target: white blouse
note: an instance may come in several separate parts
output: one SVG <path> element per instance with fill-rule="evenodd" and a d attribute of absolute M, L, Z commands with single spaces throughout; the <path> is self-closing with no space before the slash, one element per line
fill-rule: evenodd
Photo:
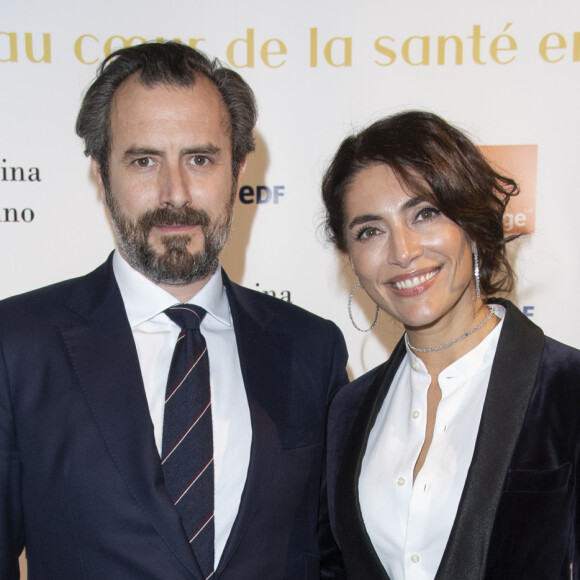
<path fill-rule="evenodd" d="M 391 580 L 433 580 L 441 561 L 456 514 L 474 449 L 493 361 L 502 325 L 501 321 L 480 344 L 442 371 L 439 376 L 442 398 L 438 406 L 432 442 L 422 468 L 413 484 L 413 470 L 426 437 L 427 393 L 431 380 L 424 364 L 407 346 L 407 353 L 398 370 L 370 434 L 362 465 L 359 487 L 361 509 L 366 528 L 375 550 Z M 502 306 L 494 305 L 496 315 L 503 320 L 506 311 Z"/>

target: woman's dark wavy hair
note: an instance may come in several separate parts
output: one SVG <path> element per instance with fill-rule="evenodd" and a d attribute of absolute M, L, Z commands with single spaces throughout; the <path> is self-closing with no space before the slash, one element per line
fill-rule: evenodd
<path fill-rule="evenodd" d="M 359 133 L 346 138 L 341 144 L 323 178 L 322 193 L 326 211 L 325 223 L 327 236 L 339 251 L 347 253 L 344 199 L 356 175 L 365 168 L 377 164 L 388 165 L 403 185 L 416 196 L 432 203 L 448 217 L 459 225 L 478 246 L 480 261 L 481 288 L 484 295 L 489 296 L 498 291 L 510 291 L 513 287 L 514 273 L 506 255 L 506 243 L 518 236 L 504 237 L 503 216 L 509 199 L 520 192 L 515 181 L 496 172 L 488 163 L 474 144 L 462 133 L 434 114 L 420 111 L 406 111 L 377 121 Z"/>
<path fill-rule="evenodd" d="M 181 43 L 171 41 L 163 43 L 152 42 L 120 49 L 110 54 L 99 66 L 96 78 L 85 94 L 76 122 L 76 132 L 85 142 L 85 155 L 93 157 L 99 164 L 104 183 L 108 185 L 111 138 L 110 121 L 111 106 L 116 91 L 127 78 L 139 71 L 139 81 L 147 88 L 160 84 L 169 86 L 192 87 L 198 75 L 203 75 L 214 83 L 222 98 L 229 115 L 229 128 L 231 139 L 234 177 L 237 177 L 240 167 L 248 154 L 254 150 L 255 146 L 252 132 L 257 119 L 257 108 L 253 91 L 237 72 L 223 67 L 217 59 L 211 60 L 202 52 Z"/>

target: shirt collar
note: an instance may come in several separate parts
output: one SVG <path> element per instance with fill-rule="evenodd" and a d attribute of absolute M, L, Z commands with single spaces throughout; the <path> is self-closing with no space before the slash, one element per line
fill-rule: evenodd
<path fill-rule="evenodd" d="M 129 265 L 117 249 L 113 256 L 113 270 L 125 307 L 130 325 L 133 329 L 144 322 L 152 319 L 177 302 L 175 297 Z M 203 307 L 209 315 L 226 326 L 232 326 L 229 304 L 221 273 L 221 266 L 220 265 L 205 286 L 188 302 Z"/>

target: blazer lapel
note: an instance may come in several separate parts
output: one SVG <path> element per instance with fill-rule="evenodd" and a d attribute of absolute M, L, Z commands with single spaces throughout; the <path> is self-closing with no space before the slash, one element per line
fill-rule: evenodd
<path fill-rule="evenodd" d="M 484 577 L 488 548 L 496 511 L 507 472 L 521 429 L 535 383 L 544 347 L 544 333 L 507 301 L 492 298 L 491 303 L 498 303 L 506 307 L 506 314 L 494 361 L 473 457 L 451 534 L 436 576 L 436 580 L 448 580 L 462 578 L 477 580 Z"/>
<path fill-rule="evenodd" d="M 262 500 L 269 492 L 269 476 L 280 456 L 281 427 L 286 422 L 288 394 L 290 386 L 290 355 L 292 343 L 290 336 L 267 329 L 276 315 L 261 305 L 259 311 L 254 308 L 254 304 L 246 299 L 229 280 L 224 271 L 223 276 L 233 319 L 242 373 L 250 410 L 252 430 L 252 440 L 248 473 L 241 499 L 239 510 L 219 563 L 217 573 L 224 569 L 235 552 Z"/>
<path fill-rule="evenodd" d="M 110 261 L 87 278 L 87 284 L 71 297 L 70 306 L 79 316 L 78 323 L 62 328 L 62 336 L 70 357 L 70 361 L 107 450 L 130 491 L 154 527 L 170 549 L 190 573 L 199 578 L 203 577 L 184 534 L 179 517 L 166 491 L 143 384 L 136 349 L 120 293 L 116 284 Z"/>
<path fill-rule="evenodd" d="M 361 406 L 344 449 L 343 457 L 337 478 L 335 503 L 336 523 L 339 544 L 344 554 L 345 562 L 353 562 L 356 566 L 347 569 L 348 579 L 359 580 L 389 580 L 389 576 L 384 569 L 368 535 L 364 523 L 360 506 L 358 485 L 362 464 L 371 430 L 398 368 L 406 353 L 404 340 L 401 339 L 382 369 L 375 378 L 369 389 Z"/>

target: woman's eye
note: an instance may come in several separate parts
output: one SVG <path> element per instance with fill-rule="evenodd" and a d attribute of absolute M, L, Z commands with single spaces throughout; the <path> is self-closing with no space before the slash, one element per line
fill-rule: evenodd
<path fill-rule="evenodd" d="M 420 210 L 416 217 L 417 221 L 422 221 L 430 219 L 434 217 L 440 213 L 436 208 L 432 207 L 425 207 Z"/>
<path fill-rule="evenodd" d="M 379 232 L 378 228 L 374 227 L 367 227 L 363 228 L 357 233 L 356 238 L 358 240 L 367 240 L 377 235 Z"/>

